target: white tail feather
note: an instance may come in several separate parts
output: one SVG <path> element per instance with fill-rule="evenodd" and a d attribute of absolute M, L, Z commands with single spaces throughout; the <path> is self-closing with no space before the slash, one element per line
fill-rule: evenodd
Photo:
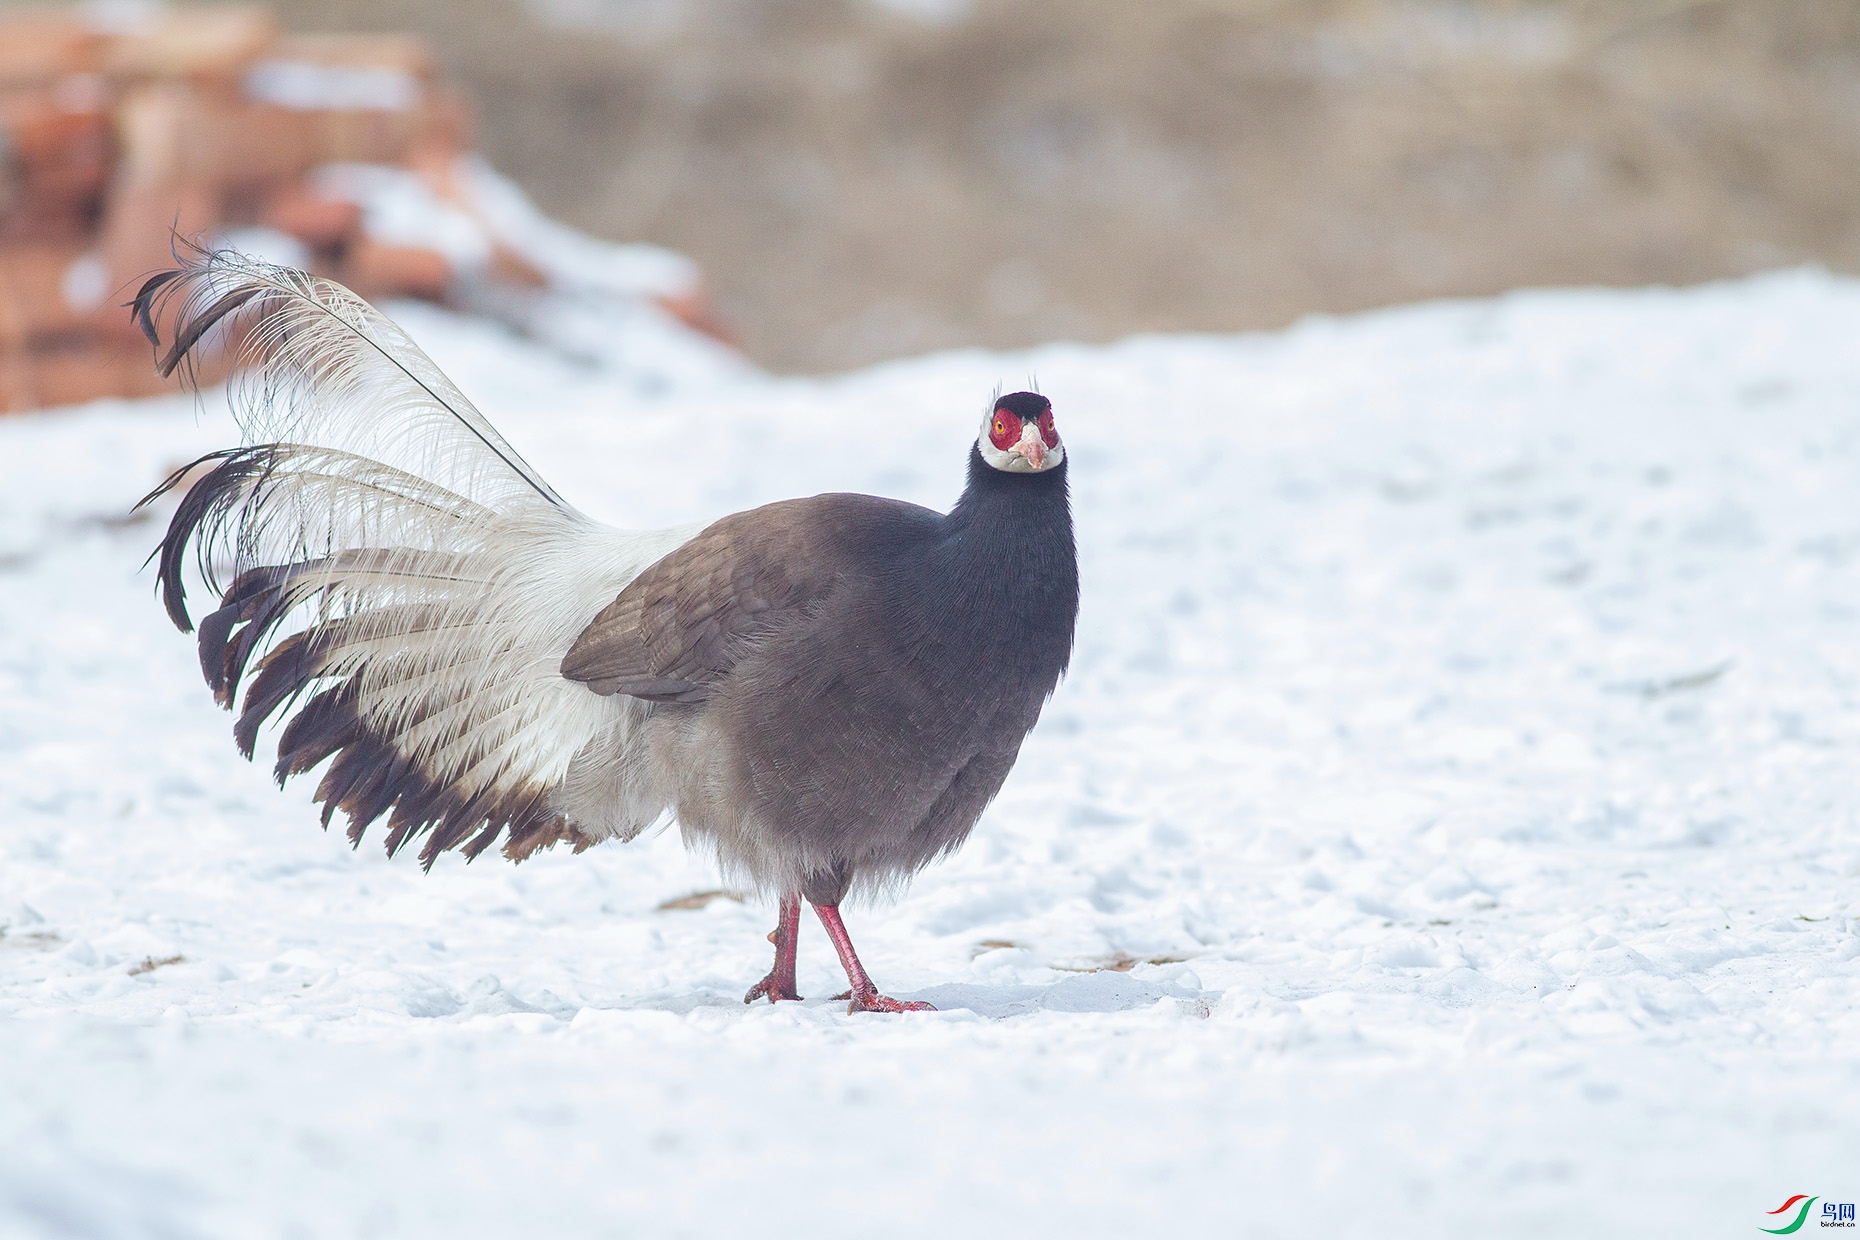
<path fill-rule="evenodd" d="M 220 611 L 201 622 L 202 667 L 227 706 L 246 667 L 255 668 L 235 731 L 248 754 L 258 725 L 276 709 L 300 711 L 280 746 L 279 779 L 335 755 L 317 797 L 350 813 L 353 835 L 391 807 L 389 849 L 430 830 L 423 858 L 462 843 L 473 856 L 508 825 L 515 857 L 562 837 L 582 842 L 639 831 L 658 811 L 641 789 L 601 789 L 600 805 L 635 807 L 625 820 L 564 805 L 555 795 L 576 756 L 596 746 L 625 748 L 646 708 L 633 699 L 601 697 L 559 675 L 561 657 L 587 622 L 641 571 L 695 531 L 625 532 L 597 524 L 564 502 L 399 327 L 339 284 L 220 251 L 148 283 L 135 306 L 146 331 L 170 311 L 177 325 L 165 367 L 181 366 L 200 341 L 220 331 L 240 341 L 241 364 L 228 393 L 245 441 L 184 499 L 161 549 L 164 594 L 176 623 L 189 628 L 180 573 L 189 541 L 210 587 L 221 590 L 214 565 L 232 564 Z M 617 771 L 639 766 L 617 751 L 592 764 Z"/>

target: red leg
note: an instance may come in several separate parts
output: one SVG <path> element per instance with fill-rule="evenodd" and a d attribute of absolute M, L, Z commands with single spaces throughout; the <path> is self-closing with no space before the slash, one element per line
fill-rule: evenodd
<path fill-rule="evenodd" d="M 771 1003 L 786 1000 L 799 1000 L 796 983 L 796 961 L 800 912 L 800 898 L 789 894 L 781 899 L 777 928 L 768 937 L 776 946 L 776 956 L 772 970 L 745 995 L 744 1004 L 753 1003 L 757 998 L 767 997 Z"/>
<path fill-rule="evenodd" d="M 936 1010 L 928 1003 L 902 1001 L 879 994 L 857 957 L 836 905 L 813 905 L 814 909 L 832 941 L 851 984 L 849 992 L 842 997 L 850 998 L 849 1011 L 895 1012 Z"/>

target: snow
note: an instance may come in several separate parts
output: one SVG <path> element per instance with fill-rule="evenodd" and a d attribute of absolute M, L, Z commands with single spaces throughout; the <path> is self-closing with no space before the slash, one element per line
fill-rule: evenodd
<path fill-rule="evenodd" d="M 693 295 L 702 281 L 693 261 L 677 252 L 646 243 L 617 244 L 592 238 L 543 214 L 515 182 L 501 175 L 479 156 L 464 156 L 456 161 L 453 173 L 477 215 L 497 242 L 508 246 L 548 277 L 551 287 L 587 295 L 620 298 L 679 297 Z"/>
<path fill-rule="evenodd" d="M 319 196 L 360 206 L 364 231 L 377 242 L 439 252 L 454 274 L 452 295 L 461 307 L 549 345 L 554 354 L 608 372 L 609 376 L 647 393 L 675 385 L 690 395 L 704 388 L 745 379 L 754 372 L 740 356 L 718 342 L 690 332 L 662 312 L 662 305 L 703 302 L 701 274 L 688 257 L 649 243 L 617 244 L 590 237 L 544 215 L 518 186 L 475 155 L 457 157 L 443 172 L 449 190 L 442 194 L 429 175 L 390 165 L 349 163 L 325 164 L 312 172 L 310 183 Z M 218 243 L 286 266 L 306 266 L 311 255 L 300 241 L 265 228 L 241 228 L 218 239 Z M 526 264 L 542 279 L 543 287 L 531 290 L 486 276 L 500 248 Z"/>
<path fill-rule="evenodd" d="M 506 246 L 538 270 L 558 295 L 621 300 L 688 297 L 698 289 L 701 277 L 694 263 L 683 255 L 647 243 L 616 244 L 589 237 L 544 215 L 519 187 L 476 156 L 459 156 L 447 168 L 447 177 L 455 184 L 452 200 L 440 194 L 425 175 L 410 169 L 384 164 L 334 163 L 315 168 L 309 181 L 319 197 L 355 203 L 363 210 L 363 229 L 377 242 L 439 251 L 460 273 L 481 273 L 496 246 Z"/>
<path fill-rule="evenodd" d="M 1851 775 L 1860 738 L 1860 282 L 1797 271 L 1684 291 L 1541 292 L 1305 322 L 1283 333 L 940 355 L 819 380 L 762 377 L 642 310 L 601 357 L 565 356 L 483 322 L 412 304 L 392 309 L 565 495 L 619 524 L 675 524 L 816 490 L 857 489 L 947 505 L 986 395 L 1034 376 L 1054 399 L 1071 460 L 1085 598 L 1075 664 L 973 839 L 890 907 L 852 910 L 849 924 L 880 986 L 944 1009 L 913 1017 L 847 1016 L 824 935 L 803 925 L 800 1005 L 744 1007 L 739 996 L 767 967 L 773 911 L 723 898 L 659 907 L 718 883 L 670 834 L 515 866 L 445 857 L 430 875 L 317 830 L 305 780 L 281 793 L 242 760 L 141 565 L 160 527 L 124 513 L 169 467 L 229 440 L 225 414 L 179 401 L 112 404 L 0 421 L 0 1226 L 6 1237 L 945 1235 L 1750 1235 L 1788 1195 L 1860 1196 L 1860 846 Z"/>
<path fill-rule="evenodd" d="M 443 200 L 421 175 L 409 169 L 384 164 L 335 163 L 316 168 L 309 177 L 312 190 L 319 198 L 356 203 L 363 211 L 363 229 L 372 239 L 391 245 L 424 248 L 444 255 L 455 271 L 480 272 L 492 257 L 493 241 L 479 220 L 463 205 Z"/>

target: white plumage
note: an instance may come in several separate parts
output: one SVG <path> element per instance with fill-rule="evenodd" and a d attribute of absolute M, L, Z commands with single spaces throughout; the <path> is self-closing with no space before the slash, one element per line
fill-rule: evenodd
<path fill-rule="evenodd" d="M 235 732 L 248 756 L 265 717 L 310 698 L 280 741 L 279 780 L 327 758 L 346 741 L 356 758 L 338 757 L 318 791 L 327 817 L 339 806 L 349 811 L 355 833 L 391 805 L 389 849 L 431 828 L 423 860 L 489 828 L 464 846 L 474 856 L 508 819 L 513 857 L 565 837 L 578 845 L 639 832 L 666 807 L 632 742 L 647 705 L 633 697 L 601 697 L 559 675 L 562 656 L 590 619 L 639 573 L 697 530 L 620 531 L 592 520 L 561 499 L 399 327 L 337 284 L 223 251 L 145 284 L 136 311 L 153 340 L 155 319 L 172 313 L 183 326 L 163 364 L 172 371 L 209 329 L 241 337 L 242 366 L 228 391 L 246 446 L 215 455 L 219 466 L 184 499 L 161 551 L 169 612 L 187 628 L 180 564 L 190 534 L 209 587 L 221 593 L 220 565 L 232 566 L 221 610 L 201 620 L 202 664 L 223 705 L 232 706 L 243 667 L 257 668 Z"/>

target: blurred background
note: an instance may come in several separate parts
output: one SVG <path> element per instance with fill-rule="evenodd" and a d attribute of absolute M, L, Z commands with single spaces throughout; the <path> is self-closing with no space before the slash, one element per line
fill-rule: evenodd
<path fill-rule="evenodd" d="M 280 0 L 269 8 L 286 32 L 413 32 L 427 39 L 442 76 L 470 107 L 476 148 L 551 215 L 602 238 L 654 242 L 694 258 L 722 324 L 756 362 L 781 372 L 822 372 L 950 346 L 1109 339 L 1137 332 L 1271 328 L 1301 316 L 1530 285 L 1683 283 L 1802 263 L 1860 271 L 1860 9 L 1855 0 L 699 0 Z"/>

